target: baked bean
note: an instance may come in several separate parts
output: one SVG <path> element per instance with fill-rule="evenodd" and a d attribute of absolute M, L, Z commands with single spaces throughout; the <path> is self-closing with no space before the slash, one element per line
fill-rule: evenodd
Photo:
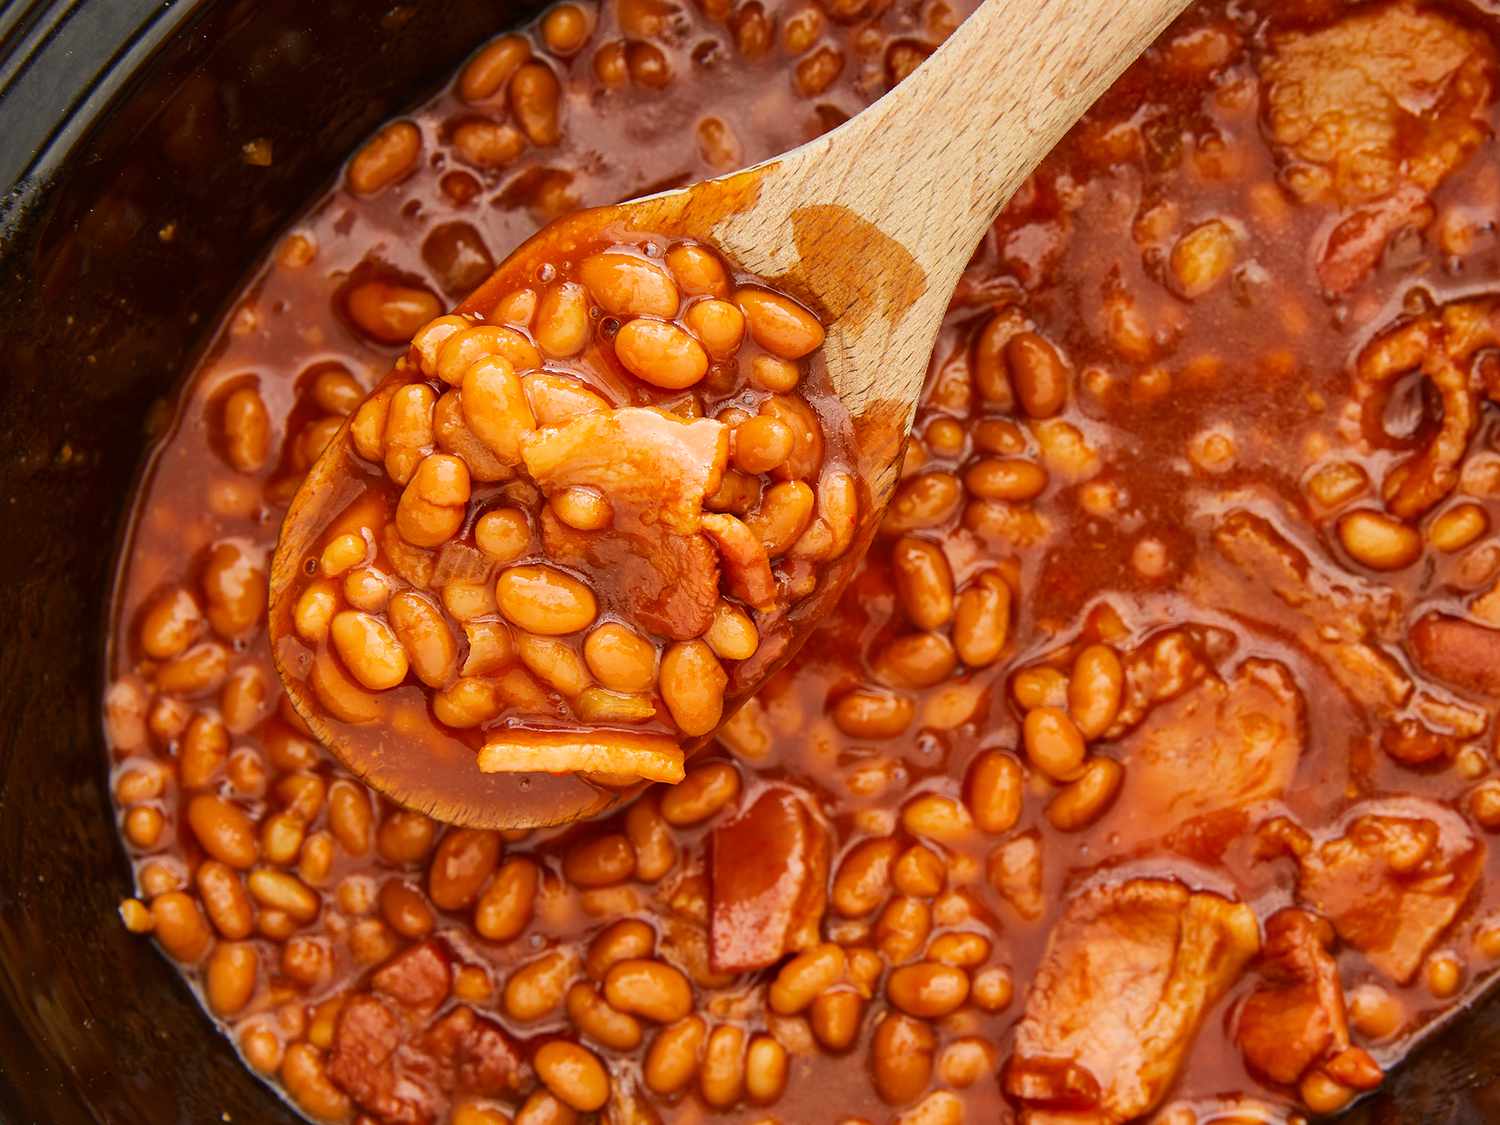
<path fill-rule="evenodd" d="M 789 1067 L 788 1052 L 772 1035 L 756 1034 L 750 1041 L 745 1053 L 744 1072 L 744 1082 L 745 1092 L 751 1102 L 757 1105 L 769 1105 L 779 1099 L 785 1089 Z"/>
<path fill-rule="evenodd" d="M 1084 738 L 1098 738 L 1112 725 L 1119 710 L 1124 684 L 1123 668 L 1115 651 L 1106 645 L 1094 644 L 1080 652 L 1074 662 L 1072 674 L 1068 682 L 1069 712 Z"/>
<path fill-rule="evenodd" d="M 464 162 L 481 169 L 499 169 L 514 161 L 525 149 L 527 141 L 525 135 L 518 129 L 508 124 L 481 120 L 465 121 L 455 128 L 452 135 L 453 148 Z"/>
<path fill-rule="evenodd" d="M 599 1059 L 585 1048 L 566 1040 L 554 1039 L 543 1044 L 535 1053 L 533 1061 L 538 1076 L 559 1099 L 574 1109 L 584 1112 L 600 1109 L 609 1098 L 610 1084 L 608 1075 Z"/>
<path fill-rule="evenodd" d="M 510 941 L 521 934 L 532 920 L 541 872 L 535 862 L 522 856 L 506 860 L 500 867 L 494 879 L 481 895 L 474 911 L 474 928 L 483 938 L 498 942 Z"/>
<path fill-rule="evenodd" d="M 486 512 L 476 522 L 474 532 L 476 546 L 490 558 L 502 564 L 513 561 L 523 555 L 529 550 L 531 542 L 531 529 L 525 512 L 519 508 L 501 507 Z"/>
<path fill-rule="evenodd" d="M 230 866 L 215 860 L 207 860 L 199 865 L 195 878 L 199 898 L 207 915 L 220 935 L 231 940 L 242 940 L 251 934 L 254 922 L 254 908 L 239 877 Z"/>
<path fill-rule="evenodd" d="M 843 978 L 847 962 L 845 952 L 841 946 L 831 943 L 824 943 L 801 952 L 783 966 L 772 983 L 767 998 L 772 1010 L 783 1015 L 791 1015 L 803 1011 L 821 994 Z"/>
<path fill-rule="evenodd" d="M 309 1116 L 319 1121 L 342 1121 L 348 1117 L 352 1108 L 349 1099 L 327 1076 L 321 1056 L 317 1049 L 308 1043 L 296 1042 L 287 1047 L 279 1072 L 280 1081 L 297 1107 Z"/>
<path fill-rule="evenodd" d="M 927 951 L 928 960 L 965 969 L 971 969 L 981 964 L 989 958 L 992 948 L 990 941 L 979 934 L 968 932 L 955 932 L 941 935 L 933 939 Z"/>
<path fill-rule="evenodd" d="M 569 1018 L 580 1033 L 608 1048 L 619 1051 L 631 1051 L 640 1045 L 644 1035 L 640 1023 L 633 1016 L 613 1009 L 593 985 L 580 981 L 571 986 L 565 999 Z"/>
<path fill-rule="evenodd" d="M 563 873 L 570 882 L 580 887 L 594 887 L 611 886 L 631 878 L 635 868 L 635 855 L 630 843 L 622 834 L 607 834 L 572 844 L 563 855 Z"/>
<path fill-rule="evenodd" d="M 190 592 L 177 586 L 154 599 L 141 621 L 139 632 L 141 647 L 149 657 L 159 660 L 169 659 L 183 652 L 199 631 L 202 623 L 202 613 L 196 600 Z"/>
<path fill-rule="evenodd" d="M 659 1023 L 670 1023 L 683 1019 L 693 1010 L 692 986 L 681 971 L 661 961 L 645 958 L 634 958 L 615 962 L 604 976 L 604 994 L 611 1007 Z"/>
<path fill-rule="evenodd" d="M 775 558 L 785 554 L 806 530 L 812 519 L 815 505 L 815 496 L 811 488 L 803 481 L 781 481 L 766 490 L 759 509 L 745 521 L 764 547 L 769 558 Z"/>
<path fill-rule="evenodd" d="M 293 623 L 298 636 L 310 644 L 320 644 L 326 637 L 338 604 L 338 599 L 333 585 L 325 581 L 318 581 L 308 585 L 299 596 L 293 612 Z"/>
<path fill-rule="evenodd" d="M 451 386 L 463 387 L 466 373 L 478 362 L 495 357 L 502 359 L 518 372 L 539 368 L 543 362 L 540 352 L 522 333 L 508 326 L 491 324 L 471 326 L 467 326 L 450 336 L 444 337 L 436 351 L 432 372 Z M 440 318 L 427 326 L 425 332 L 449 318 Z"/>
<path fill-rule="evenodd" d="M 122 901 L 119 906 L 118 911 L 122 922 L 129 932 L 137 934 L 150 933 L 154 926 L 154 922 L 151 917 L 149 909 L 138 899 L 131 898 Z"/>
<path fill-rule="evenodd" d="M 949 471 L 932 471 L 907 477 L 897 488 L 883 521 L 883 529 L 893 534 L 937 527 L 945 523 L 956 514 L 962 501 L 962 487 L 957 477 Z"/>
<path fill-rule="evenodd" d="M 967 998 L 969 990 L 969 977 L 960 968 L 934 961 L 925 961 L 894 968 L 887 982 L 887 996 L 895 1006 L 909 1015 L 923 1019 L 938 1019 L 958 1009 Z"/>
<path fill-rule="evenodd" d="M 373 279 L 356 285 L 346 295 L 345 304 L 349 317 L 359 331 L 376 342 L 390 344 L 406 342 L 425 324 L 442 312 L 438 298 L 427 290 Z"/>
<path fill-rule="evenodd" d="M 742 343 L 745 331 L 745 316 L 735 304 L 715 298 L 694 302 L 683 317 L 683 323 L 714 359 L 723 360 L 733 356 Z"/>
<path fill-rule="evenodd" d="M 387 623 L 374 615 L 356 611 L 343 611 L 334 615 L 330 628 L 334 647 L 346 667 L 364 687 L 373 691 L 387 690 L 400 684 L 406 676 L 409 666 L 407 654 Z"/>
<path fill-rule="evenodd" d="M 960 659 L 969 667 L 984 667 L 995 662 L 1003 652 L 1008 638 L 1011 598 L 1011 588 L 998 572 L 988 571 L 978 576 L 957 598 L 953 619 L 952 640 Z"/>
<path fill-rule="evenodd" d="M 820 347 L 824 339 L 824 329 L 814 316 L 788 297 L 766 290 L 753 287 L 743 287 L 735 292 L 734 300 L 744 314 L 748 330 L 756 343 L 778 357 L 790 360 L 800 359 Z"/>
<path fill-rule="evenodd" d="M 609 409 L 609 402 L 578 379 L 548 371 L 532 371 L 523 378 L 523 386 L 539 426 L 558 425 L 583 415 L 602 412 Z"/>
<path fill-rule="evenodd" d="M 1169 258 L 1169 266 L 1175 290 L 1181 295 L 1191 299 L 1209 292 L 1223 279 L 1233 265 L 1235 254 L 1235 237 L 1229 225 L 1221 220 L 1215 219 L 1197 225 L 1176 241 Z"/>
<path fill-rule="evenodd" d="M 208 640 L 194 645 L 159 668 L 156 674 L 156 686 L 161 692 L 183 698 L 195 698 L 216 690 L 221 686 L 228 674 L 229 654 L 223 645 Z"/>
<path fill-rule="evenodd" d="M 707 734 L 719 724 L 723 713 L 724 692 L 728 684 L 728 677 L 709 645 L 701 640 L 675 642 L 662 657 L 659 688 L 674 722 L 684 735 L 691 737 Z"/>
<path fill-rule="evenodd" d="M 589 945 L 585 961 L 585 969 L 591 977 L 601 981 L 615 964 L 629 960 L 649 959 L 655 952 L 656 934 L 648 924 L 637 919 L 623 919 L 602 930 Z"/>
<path fill-rule="evenodd" d="M 785 463 L 793 451 L 794 437 L 791 428 L 775 417 L 760 415 L 746 420 L 734 428 L 732 436 L 732 456 L 735 466 L 747 474 L 757 475 L 771 472 Z"/>
<path fill-rule="evenodd" d="M 188 723 L 181 736 L 178 757 L 179 782 L 184 790 L 193 790 L 206 788 L 218 779 L 228 757 L 229 741 L 228 731 L 222 721 L 210 713 L 198 711 Z"/>
<path fill-rule="evenodd" d="M 239 942 L 223 942 L 216 946 L 208 961 L 204 980 L 206 997 L 212 1011 L 222 1019 L 237 1014 L 246 1007 L 254 994 L 258 972 L 258 955 L 253 945 Z"/>
<path fill-rule="evenodd" d="M 977 755 L 969 769 L 966 787 L 966 802 L 975 825 L 982 831 L 992 834 L 1001 834 L 1013 828 L 1019 819 L 1023 793 L 1024 773 L 1018 761 L 1009 754 L 993 749 Z"/>
<path fill-rule="evenodd" d="M 520 463 L 520 442 L 537 427 L 522 384 L 511 361 L 503 356 L 491 355 L 477 360 L 463 372 L 460 404 L 465 424 L 503 466 L 512 466 Z M 460 507 L 453 523 L 461 522 L 463 513 Z M 437 545 L 431 542 L 417 545 Z"/>
<path fill-rule="evenodd" d="M 962 1125 L 965 1119 L 964 1103 L 956 1094 L 946 1090 L 938 1090 L 930 1094 L 897 1119 L 897 1125 Z"/>
<path fill-rule="evenodd" d="M 728 298 L 730 291 L 729 277 L 722 262 L 713 252 L 703 247 L 689 243 L 677 243 L 665 255 L 666 264 L 682 292 L 690 296 L 704 295 L 719 299 Z"/>
<path fill-rule="evenodd" d="M 391 395 L 386 415 L 383 440 L 383 463 L 388 475 L 396 484 L 404 486 L 430 450 L 435 440 L 433 418 L 436 401 L 436 393 L 424 383 L 412 383 L 399 388 Z"/>
<path fill-rule="evenodd" d="M 1435 549 L 1448 553 L 1457 552 L 1472 544 L 1489 530 L 1489 519 L 1484 509 L 1477 504 L 1465 502 L 1457 504 L 1436 516 L 1429 525 L 1427 530 L 1428 540 Z"/>
<path fill-rule="evenodd" d="M 436 825 L 429 817 L 411 810 L 397 808 L 391 810 L 381 823 L 376 839 L 377 852 L 386 863 L 397 866 L 414 864 L 423 860 L 431 849 L 436 832 Z"/>
<path fill-rule="evenodd" d="M 753 387 L 779 394 L 787 394 L 795 390 L 801 378 L 800 368 L 795 362 L 768 355 L 760 355 L 752 359 L 750 381 Z"/>
<path fill-rule="evenodd" d="M 553 950 L 515 970 L 507 980 L 503 993 L 504 1009 L 511 1018 L 524 1022 L 538 1019 L 557 1009 L 576 970 L 576 966 L 570 955 L 561 950 Z"/>
<path fill-rule="evenodd" d="M 1055 707 L 1039 707 L 1027 713 L 1023 726 L 1023 738 L 1028 760 L 1038 769 L 1054 781 L 1067 782 L 1076 779 L 1080 774 L 1087 751 L 1082 734 L 1067 713 Z"/>
<path fill-rule="evenodd" d="M 194 835 L 212 857 L 234 868 L 247 869 L 255 863 L 258 853 L 254 823 L 242 809 L 223 798 L 209 795 L 199 795 L 188 803 L 187 818 Z"/>
<path fill-rule="evenodd" d="M 795 68 L 794 82 L 798 91 L 805 97 L 814 97 L 826 91 L 837 79 L 844 69 L 844 54 L 832 47 L 823 45 L 802 59 Z"/>
<path fill-rule="evenodd" d="M 403 591 L 390 598 L 387 612 L 392 631 L 409 658 L 411 669 L 421 681 L 431 687 L 441 688 L 453 679 L 457 672 L 457 641 L 440 612 L 423 596 L 413 591 Z"/>
<path fill-rule="evenodd" d="M 965 471 L 964 482 L 969 492 L 981 498 L 1018 503 L 1035 499 L 1047 487 L 1048 477 L 1046 470 L 1036 463 L 1021 459 L 982 458 Z"/>
<path fill-rule="evenodd" d="M 442 724 L 459 729 L 475 727 L 496 717 L 504 706 L 497 683 L 473 676 L 463 676 L 439 691 L 432 698 L 433 713 Z"/>
<path fill-rule="evenodd" d="M 955 843 L 968 839 L 972 829 L 972 821 L 966 807 L 956 799 L 929 792 L 913 798 L 902 808 L 901 823 L 909 833 L 946 843 Z"/>
<path fill-rule="evenodd" d="M 917 898 L 902 896 L 891 900 L 878 919 L 874 936 L 878 947 L 890 962 L 899 963 L 910 959 L 924 946 L 932 927 L 932 912 L 928 904 Z"/>
<path fill-rule="evenodd" d="M 676 842 L 659 810 L 655 796 L 643 796 L 627 811 L 625 819 L 625 832 L 636 853 L 636 878 L 646 882 L 654 882 L 665 876 L 675 864 L 677 856 Z"/>
<path fill-rule="evenodd" d="M 444 910 L 455 911 L 465 909 L 474 904 L 482 888 L 497 867 L 503 846 L 497 832 L 476 829 L 451 828 L 439 844 L 428 871 L 428 894 L 434 905 Z"/>
<path fill-rule="evenodd" d="M 123 831 L 128 841 L 138 849 L 148 850 L 155 847 L 159 841 L 165 824 L 164 817 L 158 809 L 148 806 L 140 806 L 127 811 L 123 823 Z"/>
<path fill-rule="evenodd" d="M 295 860 L 302 846 L 306 824 L 297 814 L 282 812 L 267 817 L 261 824 L 261 854 L 265 861 L 274 865 L 285 866 Z"/>
<path fill-rule="evenodd" d="M 938 1061 L 938 1075 L 945 1084 L 959 1088 L 967 1088 L 984 1078 L 995 1073 L 999 1061 L 994 1047 L 985 1040 L 976 1036 L 965 1036 L 946 1045 Z"/>
<path fill-rule="evenodd" d="M 906 849 L 898 858 L 892 873 L 892 882 L 899 894 L 921 898 L 933 898 L 942 891 L 946 877 L 946 866 L 936 853 L 924 845 L 918 844 Z"/>
<path fill-rule="evenodd" d="M 226 639 L 233 640 L 259 625 L 264 616 L 267 595 L 265 573 L 237 543 L 227 540 L 214 546 L 205 565 L 201 582 L 207 603 L 207 617 L 215 632 Z"/>
<path fill-rule="evenodd" d="M 837 913 L 851 918 L 864 916 L 878 907 L 888 895 L 892 868 L 900 848 L 894 838 L 864 840 L 850 851 L 839 866 L 831 889 L 831 901 Z"/>
<path fill-rule="evenodd" d="M 754 623 L 748 614 L 732 604 L 721 600 L 715 610 L 713 621 L 703 638 L 709 645 L 717 656 L 724 660 L 744 660 L 754 655 L 759 645 L 759 634 Z"/>
<path fill-rule="evenodd" d="M 559 113 L 561 89 L 559 81 L 551 69 L 544 63 L 529 61 L 519 67 L 509 81 L 509 98 L 512 114 L 533 144 L 544 147 L 556 144 L 560 136 Z"/>
<path fill-rule="evenodd" d="M 693 1015 L 662 1029 L 656 1036 L 647 1052 L 641 1074 L 647 1087 L 655 1093 L 669 1095 L 682 1090 L 693 1078 L 698 1070 L 700 1053 L 707 1035 L 707 1026 L 701 1016 Z"/>
<path fill-rule="evenodd" d="M 512 567 L 502 573 L 496 584 L 496 597 L 500 611 L 514 624 L 532 633 L 551 636 L 576 632 L 588 626 L 597 616 L 597 603 L 593 592 L 583 583 L 552 567 L 536 565 Z"/>
<path fill-rule="evenodd" d="M 665 789 L 660 796 L 660 814 L 667 823 L 680 828 L 701 823 L 736 802 L 741 789 L 739 771 L 727 762 L 710 762 L 691 769 L 677 785 Z"/>
<path fill-rule="evenodd" d="M 740 1100 L 744 1089 L 744 1076 L 745 1033 L 742 1028 L 727 1024 L 715 1028 L 707 1038 L 699 1073 L 699 1088 L 704 1101 L 712 1108 L 726 1109 Z"/>
<path fill-rule="evenodd" d="M 378 896 L 379 909 L 383 918 L 396 933 L 408 939 L 417 940 L 430 934 L 435 924 L 434 916 L 422 894 L 410 885 L 398 879 L 388 879 L 381 887 Z"/>
<path fill-rule="evenodd" d="M 676 284 L 661 265 L 638 255 L 619 252 L 603 252 L 586 257 L 578 266 L 579 277 L 595 301 L 608 313 L 615 316 L 649 316 L 669 318 L 676 315 L 680 301 Z"/>
<path fill-rule="evenodd" d="M 851 737 L 875 740 L 894 738 L 907 730 L 915 714 L 915 705 L 909 696 L 889 692 L 861 689 L 846 694 L 837 701 L 832 710 L 832 717 L 838 729 Z"/>
<path fill-rule="evenodd" d="M 283 871 L 262 867 L 251 871 L 247 878 L 247 887 L 252 897 L 264 907 L 285 913 L 298 922 L 305 924 L 311 922 L 318 916 L 321 904 L 319 896 L 296 877 Z"/>
<path fill-rule="evenodd" d="M 702 345 L 686 331 L 670 321 L 637 318 L 626 322 L 616 334 L 614 342 L 615 354 L 625 368 L 643 381 L 664 389 L 679 390 L 693 386 L 702 380 L 708 369 L 708 356 Z"/>
<path fill-rule="evenodd" d="M 298 877 L 305 883 L 311 886 L 326 886 L 332 868 L 334 856 L 334 840 L 331 834 L 326 832 L 316 832 L 306 838 L 301 847 L 298 864 Z"/>
<path fill-rule="evenodd" d="M 883 647 L 872 662 L 877 674 L 886 682 L 896 687 L 909 688 L 931 687 L 948 679 L 957 666 L 957 657 L 953 646 L 945 634 L 934 632 L 911 634 L 896 638 Z"/>
<path fill-rule="evenodd" d="M 481 49 L 466 65 L 459 76 L 458 88 L 461 99 L 470 102 L 486 100 L 503 89 L 520 66 L 531 58 L 531 47 L 524 37 L 512 34 L 502 36 Z"/>
<path fill-rule="evenodd" d="M 565 55 L 575 52 L 587 41 L 591 27 L 591 21 L 585 10 L 576 4 L 564 3 L 549 10 L 543 18 L 540 29 L 544 43 L 554 54 Z"/>
<path fill-rule="evenodd" d="M 1386 1039 L 1397 1033 L 1406 1022 L 1406 1013 L 1403 1003 L 1383 987 L 1377 984 L 1368 983 L 1357 986 L 1348 995 L 1348 1014 L 1351 1025 L 1361 1034 L 1374 1041 Z"/>
<path fill-rule="evenodd" d="M 164 951 L 176 961 L 187 963 L 198 961 L 207 951 L 212 942 L 212 934 L 194 898 L 179 890 L 155 896 L 150 907 L 154 935 Z"/>
<path fill-rule="evenodd" d="M 672 75 L 671 65 L 665 53 L 654 44 L 645 42 L 632 42 L 626 44 L 625 53 L 626 68 L 631 79 L 636 85 L 651 89 L 662 89 L 671 83 Z"/>
<path fill-rule="evenodd" d="M 934 1033 L 927 1023 L 891 1012 L 877 1024 L 871 1040 L 871 1064 L 876 1091 L 883 1100 L 894 1105 L 909 1103 L 919 1096 L 927 1086 L 931 1078 L 936 1043 Z"/>
<path fill-rule="evenodd" d="M 357 194 L 372 194 L 401 179 L 414 170 L 419 159 L 422 143 L 421 133 L 416 125 L 408 121 L 396 121 L 385 126 L 370 139 L 350 161 L 347 175 L 350 188 Z"/>
<path fill-rule="evenodd" d="M 244 386 L 233 391 L 225 398 L 222 415 L 226 457 L 234 468 L 245 473 L 256 473 L 265 466 L 270 447 L 271 430 L 269 415 L 263 399 L 255 386 Z"/>
<path fill-rule="evenodd" d="M 1381 512 L 1367 509 L 1348 512 L 1337 521 L 1337 532 L 1343 547 L 1356 562 L 1372 570 L 1389 571 L 1405 569 L 1421 556 L 1421 537 L 1412 527 Z"/>
<path fill-rule="evenodd" d="M 826 1050 L 837 1052 L 847 1050 L 858 1037 L 864 1010 L 864 1001 L 859 994 L 846 988 L 835 988 L 818 995 L 808 1009 L 808 1021 L 815 1038 Z"/>
<path fill-rule="evenodd" d="M 1046 809 L 1047 818 L 1052 825 L 1062 831 L 1076 831 L 1094 822 L 1112 803 L 1119 790 L 1123 777 L 1123 768 L 1118 761 L 1097 755 L 1090 759 L 1076 778 L 1056 795 Z"/>
<path fill-rule="evenodd" d="M 314 774 L 294 774 L 280 778 L 276 786 L 276 795 L 287 810 L 305 821 L 312 821 L 322 808 L 326 795 L 326 784 L 322 777 Z"/>
<path fill-rule="evenodd" d="M 571 486 L 553 494 L 549 499 L 549 507 L 562 523 L 581 531 L 595 531 L 608 527 L 614 518 L 611 503 L 595 489 L 585 486 Z"/>

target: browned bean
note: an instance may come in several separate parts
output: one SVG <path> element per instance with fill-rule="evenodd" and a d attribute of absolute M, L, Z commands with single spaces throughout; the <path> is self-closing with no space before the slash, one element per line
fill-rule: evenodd
<path fill-rule="evenodd" d="M 508 979 L 503 992 L 504 1009 L 511 1018 L 522 1021 L 538 1019 L 557 1009 L 576 970 L 576 965 L 568 953 L 555 949 L 515 970 Z"/>
<path fill-rule="evenodd" d="M 416 125 L 408 121 L 396 121 L 387 125 L 368 141 L 349 163 L 348 180 L 350 188 L 358 194 L 372 194 L 406 176 L 416 167 L 422 144 L 421 134 Z"/>
<path fill-rule="evenodd" d="M 533 1061 L 537 1074 L 553 1094 L 570 1107 L 581 1112 L 590 1112 L 600 1109 L 610 1097 L 610 1080 L 604 1066 L 592 1052 L 568 1040 L 554 1039 L 537 1048 Z"/>
<path fill-rule="evenodd" d="M 914 1100 L 925 1090 L 931 1077 L 936 1043 L 932 1029 L 927 1023 L 904 1015 L 893 1013 L 883 1018 L 876 1028 L 871 1040 L 871 1063 L 876 1091 L 883 1100 L 894 1105 L 906 1104 Z"/>
<path fill-rule="evenodd" d="M 623 882 L 634 874 L 636 859 L 634 850 L 626 837 L 619 834 L 606 834 L 577 842 L 569 847 L 563 856 L 563 873 L 570 882 L 581 887 L 603 887 Z"/>
<path fill-rule="evenodd" d="M 900 848 L 896 839 L 888 837 L 864 841 L 851 850 L 840 865 L 832 886 L 831 901 L 837 911 L 847 917 L 862 917 L 881 905 L 889 894 L 892 868 Z"/>
<path fill-rule="evenodd" d="M 968 997 L 970 979 L 962 969 L 935 961 L 926 961 L 894 968 L 887 982 L 887 994 L 892 1004 L 907 1014 L 922 1019 L 938 1019 L 958 1009 Z"/>
<path fill-rule="evenodd" d="M 493 831 L 463 828 L 453 828 L 443 837 L 432 859 L 428 874 L 428 893 L 431 900 L 440 909 L 454 911 L 465 909 L 475 903 L 481 889 L 496 869 L 503 847 L 499 834 Z"/>
<path fill-rule="evenodd" d="M 559 112 L 561 88 L 558 80 L 551 68 L 541 62 L 526 62 L 517 69 L 509 83 L 510 106 L 514 117 L 534 145 L 545 146 L 556 144 L 560 136 Z"/>
<path fill-rule="evenodd" d="M 692 1011 L 693 997 L 691 984 L 679 970 L 661 961 L 645 958 L 620 961 L 611 966 L 604 978 L 604 994 L 612 1007 L 659 1023 L 667 1023 L 683 1019 Z"/>
<path fill-rule="evenodd" d="M 998 834 L 1009 831 L 1019 819 L 1023 794 L 1024 773 L 1019 762 L 1009 754 L 994 749 L 980 754 L 970 766 L 966 787 L 966 801 L 975 825 L 984 832 Z"/>
<path fill-rule="evenodd" d="M 954 615 L 954 580 L 948 560 L 941 546 L 914 536 L 902 536 L 892 548 L 892 567 L 898 597 L 903 611 L 917 628 L 936 631 L 946 625 Z"/>
<path fill-rule="evenodd" d="M 701 1016 L 693 1015 L 662 1029 L 657 1035 L 647 1052 L 642 1069 L 644 1081 L 648 1088 L 658 1094 L 669 1095 L 681 1090 L 691 1081 L 698 1071 L 700 1054 L 707 1036 L 707 1026 Z"/>
<path fill-rule="evenodd" d="M 540 879 L 540 871 L 534 861 L 522 856 L 506 860 L 477 903 L 474 916 L 475 930 L 486 939 L 499 942 L 509 941 L 523 933 L 533 917 L 535 900 Z"/>

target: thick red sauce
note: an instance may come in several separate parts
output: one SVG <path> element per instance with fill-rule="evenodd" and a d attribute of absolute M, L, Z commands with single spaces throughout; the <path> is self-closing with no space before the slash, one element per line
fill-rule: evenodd
<path fill-rule="evenodd" d="M 1462 5 L 1196 4 L 1060 145 L 999 218 L 964 277 L 942 332 L 892 513 L 835 614 L 672 790 L 599 823 L 505 839 L 444 831 L 366 794 L 299 730 L 270 669 L 261 590 L 282 511 L 336 413 L 311 393 L 318 365 L 337 364 L 368 389 L 399 346 L 372 339 L 373 281 L 427 292 L 403 298 L 425 316 L 456 300 L 539 224 L 571 209 L 689 181 L 782 151 L 858 110 L 942 40 L 962 5 L 695 6 L 623 1 L 588 15 L 588 42 L 564 56 L 531 43 L 562 80 L 556 144 L 494 137 L 496 168 L 467 165 L 455 138 L 463 121 L 505 119 L 503 94 L 468 104 L 452 89 L 414 113 L 422 150 L 403 177 L 364 195 L 342 186 L 314 204 L 268 259 L 181 393 L 176 424 L 154 454 L 120 576 L 106 710 L 119 807 L 140 890 L 122 913 L 181 963 L 248 1060 L 314 1118 L 459 1123 L 564 1120 L 594 1071 L 559 1073 L 553 1040 L 581 1043 L 606 1075 L 605 1120 L 966 1121 L 1274 1120 L 1343 1106 L 1403 1058 L 1415 1034 L 1477 992 L 1500 956 L 1493 714 L 1500 691 L 1500 545 L 1489 534 L 1500 503 L 1500 459 L 1489 395 L 1500 393 L 1493 26 Z M 704 1037 L 678 1087 L 662 1077 L 668 1042 L 693 1042 L 677 1007 L 636 1011 L 614 1047 L 583 1028 L 581 981 L 630 1005 L 590 943 L 623 917 L 647 923 L 656 962 L 687 980 Z M 238 472 L 224 438 L 224 392 L 252 383 L 265 406 L 269 457 Z M 841 946 L 843 962 L 813 1005 L 788 1012 L 786 963 L 822 942 Z M 851 855 L 887 862 L 854 888 Z M 1124 693 L 1109 704 L 1110 659 L 1123 669 Z"/>

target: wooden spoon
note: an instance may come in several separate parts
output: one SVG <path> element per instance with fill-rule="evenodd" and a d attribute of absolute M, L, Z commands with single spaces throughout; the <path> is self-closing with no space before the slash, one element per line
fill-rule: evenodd
<path fill-rule="evenodd" d="M 602 229 L 646 231 L 704 242 L 813 310 L 828 330 L 823 354 L 833 387 L 855 424 L 855 467 L 870 491 L 854 546 L 867 545 L 892 490 L 935 338 L 960 275 L 1000 207 L 1086 108 L 1182 8 L 1187 0 L 987 0 L 938 50 L 893 92 L 839 128 L 785 155 L 717 180 L 559 219 L 517 250 L 458 311 L 486 311 L 508 290 L 527 283 L 547 248 Z M 394 729 L 352 747 L 324 720 L 301 675 L 289 674 L 292 588 L 312 546 L 332 518 L 361 488 L 347 424 L 309 472 L 287 514 L 272 567 L 270 625 L 273 654 L 291 700 L 314 732 L 347 767 L 393 800 L 443 820 L 483 827 L 521 828 L 555 824 L 596 814 L 626 795 L 570 774 L 482 774 L 464 747 L 413 750 Z M 833 604 L 840 582 L 824 582 L 796 619 L 803 637 Z"/>

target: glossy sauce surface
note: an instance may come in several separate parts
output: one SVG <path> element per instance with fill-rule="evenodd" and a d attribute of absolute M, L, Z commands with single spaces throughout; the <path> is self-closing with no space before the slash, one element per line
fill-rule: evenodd
<path fill-rule="evenodd" d="M 851 113 L 907 70 L 963 13 L 945 5 L 768 9 L 753 0 L 729 11 L 626 2 L 528 33 L 561 81 L 554 132 L 537 73 L 480 96 L 507 56 L 500 46 L 366 156 L 276 249 L 183 393 L 176 426 L 156 454 L 122 569 L 107 711 L 121 819 L 140 887 L 124 915 L 184 964 L 247 1057 L 315 1118 L 458 1123 L 553 1120 L 602 1108 L 607 1120 L 976 1121 L 1264 1120 L 1340 1108 L 1401 1059 L 1410 1034 L 1473 994 L 1500 955 L 1491 829 L 1500 828 L 1492 717 L 1500 689 L 1500 545 L 1491 536 L 1500 482 L 1491 393 L 1499 393 L 1492 28 L 1465 8 L 1301 3 L 1195 7 L 1115 86 L 1010 204 L 974 258 L 943 328 L 897 498 L 836 613 L 673 789 L 659 788 L 605 822 L 517 838 L 448 830 L 374 800 L 298 730 L 270 669 L 260 590 L 284 504 L 351 399 L 320 372 L 371 387 L 401 341 L 549 217 L 772 155 Z M 231 409 L 252 417 L 247 445 L 226 421 L 230 394 L 248 388 Z M 1075 1026 L 1133 1029 L 1094 1041 Z"/>

